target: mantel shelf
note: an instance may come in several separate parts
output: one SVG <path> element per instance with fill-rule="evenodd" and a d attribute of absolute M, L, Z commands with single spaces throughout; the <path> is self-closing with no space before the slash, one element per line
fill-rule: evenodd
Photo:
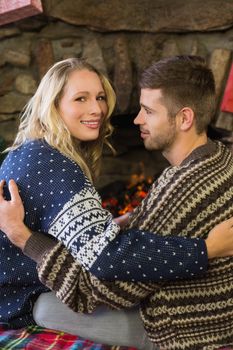
<path fill-rule="evenodd" d="M 17 21 L 24 18 L 33 16 L 43 12 L 41 1 L 42 0 L 1 0 L 0 3 L 0 25 L 2 25 L 13 22 Z"/>

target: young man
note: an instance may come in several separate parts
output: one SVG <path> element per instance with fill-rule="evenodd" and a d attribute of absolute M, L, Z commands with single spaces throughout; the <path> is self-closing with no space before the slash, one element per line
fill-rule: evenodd
<path fill-rule="evenodd" d="M 179 233 L 183 236 L 204 238 L 207 232 L 217 223 L 233 215 L 233 159 L 231 153 L 222 144 L 213 142 L 207 139 L 206 130 L 214 111 L 215 91 L 213 75 L 200 57 L 179 56 L 166 59 L 154 64 L 143 73 L 140 83 L 141 91 L 140 103 L 141 109 L 134 123 L 140 126 L 141 133 L 146 149 L 159 149 L 171 164 L 152 187 L 147 197 L 131 215 L 128 228 L 137 227 L 142 230 L 160 232 L 167 236 Z M 233 258 L 211 260 L 208 273 L 199 278 L 167 283 L 161 278 L 162 283 L 155 285 L 142 285 L 126 282 L 102 282 L 83 271 L 83 278 L 81 282 L 76 277 L 80 275 L 80 269 L 65 249 L 58 244 L 41 261 L 41 256 L 35 258 L 40 261 L 39 274 L 43 282 L 57 292 L 57 296 L 76 310 L 90 311 L 101 302 L 117 308 L 130 306 L 144 299 L 140 304 L 141 314 L 144 326 L 152 342 L 168 349 L 211 349 L 232 344 L 233 334 L 232 324 L 233 314 L 233 283 L 232 276 Z M 36 240 L 34 236 L 26 247 L 26 252 L 33 257 L 32 246 Z M 162 258 L 161 265 L 166 267 L 167 260 Z M 170 274 L 175 273 L 170 266 Z M 157 255 L 162 254 L 158 248 Z"/>

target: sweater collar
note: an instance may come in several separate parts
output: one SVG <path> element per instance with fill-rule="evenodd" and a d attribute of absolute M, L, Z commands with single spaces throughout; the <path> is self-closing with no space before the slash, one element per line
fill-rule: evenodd
<path fill-rule="evenodd" d="M 216 151 L 217 145 L 216 143 L 209 139 L 208 139 L 206 144 L 203 145 L 198 147 L 191 152 L 182 162 L 181 164 L 182 166 L 194 160 L 205 157 L 212 154 L 212 153 Z"/>

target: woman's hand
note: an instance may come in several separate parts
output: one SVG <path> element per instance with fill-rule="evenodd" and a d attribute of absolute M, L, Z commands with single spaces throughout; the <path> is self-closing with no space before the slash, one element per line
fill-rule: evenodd
<path fill-rule="evenodd" d="M 206 244 L 208 253 L 208 258 L 211 259 L 211 258 L 224 257 L 228 256 L 233 255 L 233 218 L 230 219 L 225 221 L 219 224 L 212 229 L 209 234 L 206 240 Z"/>
<path fill-rule="evenodd" d="M 23 249 L 28 239 L 31 235 L 30 230 L 25 226 L 23 222 L 24 218 L 24 209 L 22 201 L 19 194 L 18 188 L 14 180 L 9 180 L 9 190 L 11 197 L 10 201 L 5 200 L 3 196 L 3 188 L 6 181 L 2 180 L 0 182 L 0 228 L 7 236 L 12 243 L 22 249 Z"/>

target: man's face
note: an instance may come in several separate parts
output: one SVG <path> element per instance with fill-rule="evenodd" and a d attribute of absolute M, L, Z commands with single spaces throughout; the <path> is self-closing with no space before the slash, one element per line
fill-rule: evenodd
<path fill-rule="evenodd" d="M 149 89 L 141 89 L 140 104 L 141 108 L 137 116 L 133 123 L 140 126 L 141 136 L 144 142 L 145 148 L 149 150 L 159 150 L 163 152 L 167 151 L 171 148 L 174 143 L 177 134 L 176 129 L 176 118 L 173 119 L 169 117 L 167 108 L 164 105 L 162 101 L 162 94 L 160 89 Z"/>

